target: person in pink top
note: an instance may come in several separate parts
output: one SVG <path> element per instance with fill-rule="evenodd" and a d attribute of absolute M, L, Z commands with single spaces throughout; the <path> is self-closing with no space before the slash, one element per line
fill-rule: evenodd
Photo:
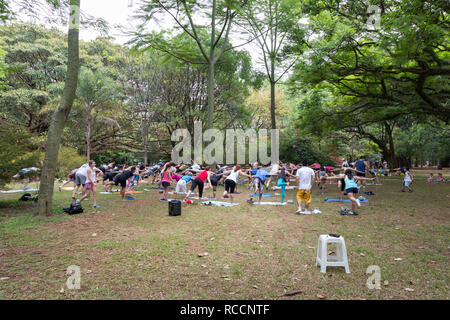
<path fill-rule="evenodd" d="M 173 181 L 172 176 L 172 172 L 171 170 L 174 164 L 170 162 L 171 163 L 166 163 L 166 165 L 164 167 L 162 177 L 162 181 L 161 179 L 163 190 L 163 198 L 160 200 L 164 200 L 167 201 L 168 199 L 168 194 L 170 187 L 171 182 Z"/>

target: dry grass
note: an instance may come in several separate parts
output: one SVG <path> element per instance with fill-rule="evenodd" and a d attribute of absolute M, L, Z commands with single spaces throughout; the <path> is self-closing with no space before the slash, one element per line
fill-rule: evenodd
<path fill-rule="evenodd" d="M 14 201 L 4 202 L 0 209 L 0 277 L 10 278 L 0 281 L 0 299 L 317 299 L 319 294 L 328 299 L 448 299 L 449 225 L 450 220 L 449 199 L 450 183 L 425 183 L 425 170 L 413 184 L 414 193 L 400 193 L 401 179 L 396 177 L 385 178 L 383 187 L 374 186 L 367 189 L 375 193 L 359 211 L 359 216 L 339 216 L 338 211 L 342 203 L 326 203 L 315 186 L 312 207 L 320 207 L 322 215 L 299 216 L 295 214 L 296 205 L 278 206 L 250 206 L 246 202 L 248 192 L 242 184 L 237 199 L 241 204 L 232 208 L 183 205 L 182 216 L 168 217 L 167 203 L 159 202 L 157 190 L 133 195 L 137 200 L 122 202 L 118 195 L 99 195 L 100 209 L 91 209 L 86 202 L 84 214 L 71 217 L 61 214 L 61 208 L 70 201 L 70 192 L 55 193 L 55 215 L 50 218 L 31 218 L 32 206 L 20 206 Z M 330 268 L 325 275 L 314 265 L 318 235 L 326 233 L 337 233 L 343 235 L 347 244 L 351 274 L 345 274 L 343 268 Z M 67 279 L 66 270 L 69 265 L 78 265 L 81 269 L 81 290 L 68 290 L 65 285 Z M 381 267 L 382 290 L 368 290 L 366 270 L 371 264 Z M 327 195 L 336 197 L 337 186 L 328 186 Z M 294 296 L 283 296 L 290 291 L 302 291 Z M 294 199 L 294 191 L 288 192 L 288 199 Z M 17 195 L 8 195 L 8 199 L 18 199 Z M 208 256 L 198 257 L 202 252 L 208 252 Z M 404 288 L 413 288 L 413 293 Z M 265 197 L 264 201 L 275 201 Z"/>

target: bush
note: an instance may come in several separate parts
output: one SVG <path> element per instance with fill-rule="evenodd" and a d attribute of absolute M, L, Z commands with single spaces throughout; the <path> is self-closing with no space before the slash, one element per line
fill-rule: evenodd
<path fill-rule="evenodd" d="M 19 172 L 20 169 L 30 167 L 36 166 L 39 159 L 39 155 L 37 147 L 33 141 L 32 136 L 27 130 L 13 126 L 3 127 L 0 127 L 0 141 L 2 141 L 2 146 L 0 149 L 0 184 L 3 185 L 11 181 L 12 177 Z"/>
<path fill-rule="evenodd" d="M 304 159 L 310 165 L 316 162 L 326 166 L 336 166 L 335 161 L 329 156 L 315 149 L 311 144 L 310 140 L 297 136 L 287 136 L 283 137 L 280 137 L 280 160 L 284 162 L 301 163 Z"/>
<path fill-rule="evenodd" d="M 80 167 L 87 162 L 86 157 L 79 154 L 77 150 L 72 148 L 66 147 L 61 147 L 59 151 L 58 157 L 57 170 L 57 177 L 64 179 L 72 170 Z"/>

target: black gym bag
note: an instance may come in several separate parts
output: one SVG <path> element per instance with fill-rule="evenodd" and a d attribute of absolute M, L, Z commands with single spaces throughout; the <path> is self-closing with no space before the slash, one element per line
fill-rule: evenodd
<path fill-rule="evenodd" d="M 83 213 L 84 210 L 83 209 L 81 205 L 82 204 L 72 203 L 69 208 L 64 208 L 63 210 L 64 212 L 69 214 L 70 215 Z"/>

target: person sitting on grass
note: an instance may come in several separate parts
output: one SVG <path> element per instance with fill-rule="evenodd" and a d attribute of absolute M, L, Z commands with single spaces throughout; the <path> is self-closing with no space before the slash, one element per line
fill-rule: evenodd
<path fill-rule="evenodd" d="M 444 182 L 444 179 L 442 173 L 438 173 L 438 176 L 436 180 L 438 182 Z"/>
<path fill-rule="evenodd" d="M 434 178 L 433 173 L 430 173 L 429 177 L 427 178 L 427 182 L 434 182 L 435 181 Z"/>
<path fill-rule="evenodd" d="M 405 192 L 405 188 L 406 186 L 409 190 L 409 192 L 413 192 L 412 188 L 410 186 L 413 181 L 413 177 L 410 172 L 408 167 L 406 167 L 405 170 L 404 175 L 404 179 L 402 189 L 402 190 L 400 191 Z"/>

